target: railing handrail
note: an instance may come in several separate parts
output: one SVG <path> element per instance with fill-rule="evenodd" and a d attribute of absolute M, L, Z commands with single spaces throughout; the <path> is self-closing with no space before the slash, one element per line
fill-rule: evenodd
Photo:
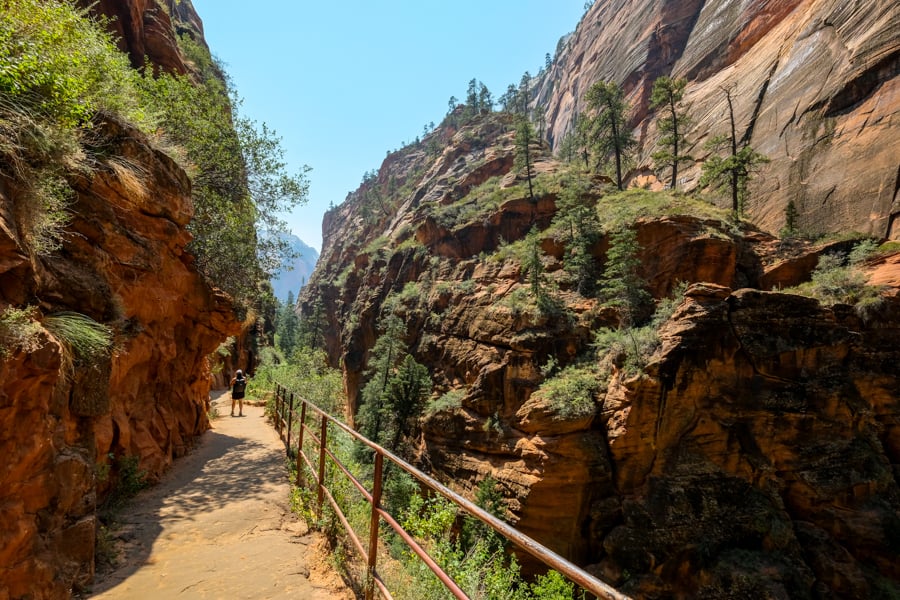
<path fill-rule="evenodd" d="M 545 565 L 557 571 L 584 589 L 600 598 L 611 600 L 630 600 L 630 598 L 475 504 L 408 463 L 388 450 L 373 442 L 311 402 L 299 397 L 301 409 L 300 428 L 297 447 L 298 479 L 299 484 L 301 468 L 299 462 L 302 458 L 313 474 L 319 488 L 318 510 L 320 514 L 324 493 L 335 507 L 356 548 L 369 563 L 371 580 L 384 593 L 388 592 L 374 570 L 372 551 L 366 553 L 328 491 L 322 476 L 316 478 L 310 461 L 302 450 L 305 430 L 319 445 L 320 454 L 319 473 L 323 472 L 323 458 L 326 453 L 372 506 L 373 520 L 370 535 L 378 536 L 376 515 L 392 527 L 450 590 L 459 598 L 467 598 L 450 578 L 380 505 L 381 469 L 381 457 L 385 457 L 429 488 L 461 508 L 471 516 L 485 524 Z M 307 429 L 306 420 L 310 409 L 321 418 L 321 432 L 325 433 L 329 422 L 375 452 L 377 467 L 376 487 L 379 494 L 370 493 L 323 444 L 321 437 Z M 287 452 L 291 454 L 290 438 L 289 425 L 292 421 L 291 415 L 283 415 L 286 405 L 283 396 L 289 390 L 276 383 L 276 410 L 275 421 L 280 437 L 287 442 Z M 294 394 L 290 391 L 291 396 L 289 412 L 293 413 L 295 406 Z M 371 590 L 367 590 L 367 598 L 371 596 Z"/>

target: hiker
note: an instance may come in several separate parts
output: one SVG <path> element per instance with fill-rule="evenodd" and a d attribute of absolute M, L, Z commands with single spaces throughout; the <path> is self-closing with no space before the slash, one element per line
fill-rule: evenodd
<path fill-rule="evenodd" d="M 235 400 L 239 403 L 239 416 L 242 416 L 243 402 L 247 381 L 242 370 L 238 369 L 235 374 L 230 383 L 232 394 L 231 416 L 234 417 Z"/>

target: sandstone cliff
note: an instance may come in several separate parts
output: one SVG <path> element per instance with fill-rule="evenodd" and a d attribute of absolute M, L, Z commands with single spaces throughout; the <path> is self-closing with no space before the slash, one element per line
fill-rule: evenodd
<path fill-rule="evenodd" d="M 389 155 L 379 172 L 324 218 L 322 256 L 299 304 L 306 315 L 321 301 L 332 327 L 327 344 L 334 364 L 342 364 L 353 417 L 380 317 L 390 311 L 406 320 L 409 351 L 433 373 L 437 391 L 407 449 L 418 463 L 458 490 L 471 494 L 487 474 L 500 481 L 509 517 L 519 528 L 635 596 L 648 598 L 869 597 L 898 589 L 896 530 L 900 524 L 898 354 L 889 341 L 898 325 L 897 298 L 885 297 L 872 314 L 772 290 L 805 282 L 823 253 L 849 249 L 848 241 L 779 240 L 752 225 L 731 223 L 726 212 L 684 195 L 636 191 L 617 193 L 602 176 L 578 183 L 608 230 L 633 223 L 648 289 L 657 301 L 671 293 L 677 281 L 696 282 L 658 333 L 662 343 L 638 377 L 628 372 L 617 355 L 590 358 L 595 333 L 618 318 L 595 297 L 579 294 L 567 265 L 572 251 L 555 217 L 573 172 L 535 144 L 535 199 L 514 167 L 514 132 L 507 116 L 482 115 L 459 127 L 446 125 L 418 144 Z M 588 365 L 595 378 L 589 401 L 578 406 L 554 403 L 541 390 L 552 362 L 560 367 Z M 545 283 L 554 307 L 542 310 L 532 296 L 526 270 L 526 234 L 537 229 Z M 589 249 L 598 270 L 603 266 L 610 239 L 604 234 Z M 879 268 L 879 281 L 891 281 L 890 257 Z"/>
<path fill-rule="evenodd" d="M 79 0 L 79 4 L 109 19 L 108 23 L 118 40 L 120 49 L 129 55 L 133 67 L 142 68 L 148 62 L 152 67 L 166 72 L 183 74 L 189 71 L 177 43 L 176 35 L 185 34 L 204 44 L 202 23 L 190 0 Z"/>
<path fill-rule="evenodd" d="M 633 107 L 632 121 L 640 146 L 635 175 L 648 173 L 657 136 L 654 115 L 647 112 L 653 80 L 661 75 L 688 79 L 686 99 L 693 122 L 686 137 L 693 146 L 687 152 L 702 162 L 705 157 L 703 142 L 727 128 L 724 89 L 732 89 L 739 135 L 772 160 L 752 185 L 753 199 L 747 209 L 753 221 L 767 231 L 776 232 L 784 225 L 784 209 L 791 199 L 799 210 L 800 228 L 813 233 L 849 230 L 895 239 L 900 235 L 893 220 L 898 210 L 897 120 L 900 103 L 900 8 L 891 0 L 846 3 L 840 0 L 714 1 L 613 0 L 594 3 L 539 84 L 536 100 L 546 107 L 549 138 L 556 145 L 570 128 L 575 114 L 583 110 L 583 94 L 596 80 L 611 80 L 622 84 Z M 683 170 L 683 186 L 690 190 L 697 184 L 698 165 Z"/>
<path fill-rule="evenodd" d="M 14 325 L 29 328 L 26 347 L 4 338 L 0 361 L 0 450 L 4 457 L 0 485 L 0 598 L 65 598 L 92 582 L 98 525 L 97 508 L 118 481 L 142 475 L 152 481 L 191 447 L 198 435 L 208 429 L 207 406 L 211 379 L 207 357 L 228 337 L 239 332 L 229 298 L 207 285 L 184 248 L 191 237 L 185 228 L 193 214 L 190 180 L 183 170 L 136 129 L 101 114 L 91 126 L 92 169 L 69 172 L 66 183 L 71 190 L 70 218 L 61 248 L 51 253 L 35 253 L 22 226 L 22 215 L 33 200 L 6 170 L 0 178 L 0 313 L 28 307 L 28 320 Z M 97 8 L 119 17 L 115 22 L 134 61 L 142 65 L 146 54 L 163 70 L 184 71 L 167 11 L 154 3 L 105 2 Z M 49 318 L 74 311 L 112 330 L 113 352 L 93 362 L 83 360 L 45 325 Z M 169 3 L 169 10 L 190 11 L 190 2 Z"/>

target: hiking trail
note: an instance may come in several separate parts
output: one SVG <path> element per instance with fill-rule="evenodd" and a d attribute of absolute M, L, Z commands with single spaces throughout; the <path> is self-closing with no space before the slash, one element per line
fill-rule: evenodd
<path fill-rule="evenodd" d="M 225 598 L 256 599 L 292 597 L 308 600 L 354 600 L 354 596 L 329 564 L 321 535 L 310 531 L 305 523 L 289 510 L 290 490 L 282 443 L 265 418 L 262 407 L 244 405 L 244 417 L 230 417 L 230 395 L 227 390 L 212 393 L 219 416 L 190 453 L 177 461 L 157 485 L 142 491 L 119 512 L 112 537 L 119 550 L 117 566 L 98 576 L 89 598 L 103 599 L 166 598 Z"/>

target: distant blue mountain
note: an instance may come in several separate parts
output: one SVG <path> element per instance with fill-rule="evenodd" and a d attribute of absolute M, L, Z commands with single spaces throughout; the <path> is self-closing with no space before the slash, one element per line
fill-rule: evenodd
<path fill-rule="evenodd" d="M 284 234 L 284 238 L 289 242 L 292 249 L 295 253 L 299 253 L 299 257 L 285 264 L 285 268 L 279 271 L 271 281 L 275 297 L 284 303 L 287 299 L 288 295 L 291 291 L 296 299 L 300 290 L 310 278 L 320 254 L 313 248 L 304 243 L 300 238 L 292 234 Z"/>

